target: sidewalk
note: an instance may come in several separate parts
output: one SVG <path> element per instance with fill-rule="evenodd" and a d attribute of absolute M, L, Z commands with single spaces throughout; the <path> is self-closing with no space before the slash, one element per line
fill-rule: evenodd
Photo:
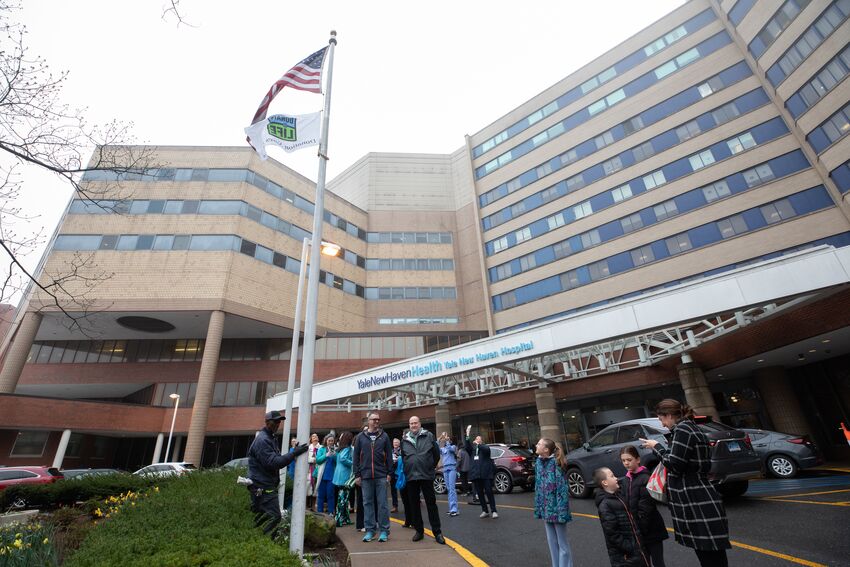
<path fill-rule="evenodd" d="M 336 534 L 345 545 L 349 553 L 351 567 L 397 567 L 401 565 L 408 567 L 467 567 L 471 564 L 481 567 L 486 567 L 485 563 L 478 561 L 468 562 L 451 546 L 452 542 L 447 538 L 448 545 L 437 544 L 427 529 L 425 539 L 418 542 L 412 542 L 413 530 L 402 528 L 400 523 L 392 523 L 389 541 L 385 543 L 374 541 L 367 543 L 362 541 L 363 533 L 356 531 L 351 525 L 336 529 Z"/>

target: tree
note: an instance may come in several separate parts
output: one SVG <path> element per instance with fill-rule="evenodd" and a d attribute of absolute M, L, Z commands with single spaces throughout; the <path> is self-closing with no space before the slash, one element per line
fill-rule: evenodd
<path fill-rule="evenodd" d="M 114 121 L 104 126 L 91 126 L 86 122 L 84 109 L 72 108 L 62 102 L 62 88 L 69 74 L 65 71 L 54 75 L 43 58 L 30 54 L 25 43 L 27 31 L 24 25 L 12 21 L 11 16 L 20 6 L 7 0 L 0 0 L 0 250 L 0 258 L 5 257 L 8 263 L 0 290 L 0 301 L 6 302 L 24 292 L 31 282 L 40 289 L 41 308 L 61 311 L 66 316 L 68 327 L 85 331 L 82 324 L 93 308 L 91 293 L 98 283 L 111 277 L 95 267 L 92 255 L 78 254 L 58 272 L 31 273 L 22 266 L 20 258 L 45 240 L 43 233 L 19 234 L 15 225 L 31 218 L 15 204 L 22 191 L 33 191 L 37 189 L 23 186 L 19 173 L 25 166 L 48 172 L 71 185 L 77 197 L 107 209 L 130 196 L 121 183 L 125 177 L 150 175 L 156 169 L 151 148 L 134 146 L 130 131 L 132 124 Z M 176 16 L 179 24 L 183 21 L 178 9 L 179 0 L 175 0 L 163 14 Z M 86 177 L 110 178 L 109 182 L 85 183 Z M 97 172 L 111 172 L 104 176 Z"/>

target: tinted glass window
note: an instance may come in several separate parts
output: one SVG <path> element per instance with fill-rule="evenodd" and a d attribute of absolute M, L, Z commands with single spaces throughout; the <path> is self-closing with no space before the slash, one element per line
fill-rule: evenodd
<path fill-rule="evenodd" d="M 591 447 L 599 447 L 614 444 L 615 440 L 615 435 L 618 428 L 611 428 L 603 431 L 594 437 L 589 443 Z"/>
<path fill-rule="evenodd" d="M 491 458 L 494 459 L 502 457 L 504 453 L 504 450 L 500 448 L 492 447 L 491 448 Z"/>
<path fill-rule="evenodd" d="M 631 425 L 620 426 L 617 437 L 617 443 L 627 443 L 639 440 L 643 435 L 643 431 L 640 425 L 635 424 Z"/>

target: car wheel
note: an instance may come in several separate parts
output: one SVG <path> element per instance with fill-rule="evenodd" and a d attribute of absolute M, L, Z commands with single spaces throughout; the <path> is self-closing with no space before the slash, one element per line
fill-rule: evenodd
<path fill-rule="evenodd" d="M 494 487 L 496 492 L 500 494 L 505 494 L 511 492 L 513 488 L 513 482 L 510 474 L 504 471 L 499 470 L 496 474 L 494 478 Z"/>
<path fill-rule="evenodd" d="M 740 497 L 748 490 L 748 481 L 737 481 L 735 482 L 731 482 L 718 485 L 717 490 L 725 497 L 729 498 Z"/>
<path fill-rule="evenodd" d="M 589 497 L 591 490 L 587 485 L 584 477 L 580 470 L 576 468 L 573 468 L 568 470 L 567 476 L 568 488 L 570 495 L 577 498 L 585 498 Z"/>
<path fill-rule="evenodd" d="M 767 462 L 767 471 L 773 476 L 779 478 L 792 478 L 796 476 L 798 467 L 795 462 L 791 458 L 784 455 L 774 455 L 769 458 Z"/>
<path fill-rule="evenodd" d="M 433 483 L 434 487 L 434 492 L 437 494 L 447 494 L 447 488 L 444 476 L 438 473 L 436 475 Z"/>

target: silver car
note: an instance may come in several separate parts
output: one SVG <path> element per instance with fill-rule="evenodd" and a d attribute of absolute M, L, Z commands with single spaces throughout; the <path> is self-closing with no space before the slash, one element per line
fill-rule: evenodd
<path fill-rule="evenodd" d="M 749 435 L 752 441 L 753 447 L 762 459 L 769 474 L 778 478 L 792 478 L 796 476 L 799 470 L 816 466 L 824 462 L 822 457 L 814 443 L 805 436 L 755 429 L 741 429 Z"/>

